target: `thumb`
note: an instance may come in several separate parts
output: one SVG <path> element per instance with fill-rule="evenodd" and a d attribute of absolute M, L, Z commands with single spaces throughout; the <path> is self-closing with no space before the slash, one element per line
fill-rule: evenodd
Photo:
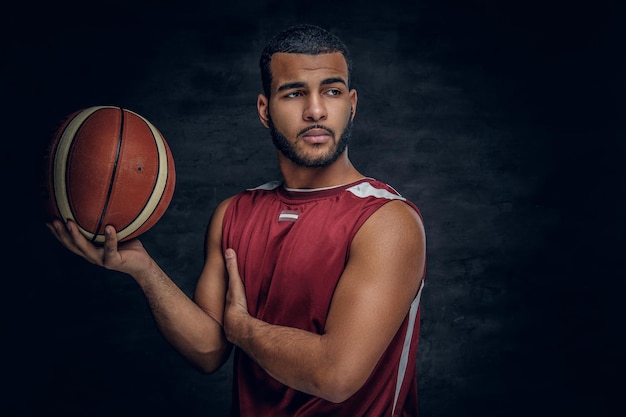
<path fill-rule="evenodd" d="M 247 310 L 247 303 L 244 285 L 241 278 L 238 270 L 237 257 L 236 252 L 230 248 L 225 251 L 224 255 L 226 262 L 227 271 L 229 279 L 228 282 L 228 298 L 232 304 L 238 304 L 242 306 Z"/>
<path fill-rule="evenodd" d="M 231 248 L 227 248 L 224 254 L 226 262 L 226 266 L 229 277 L 233 278 L 234 277 L 238 277 L 239 273 L 238 270 L 237 257 L 236 252 Z"/>

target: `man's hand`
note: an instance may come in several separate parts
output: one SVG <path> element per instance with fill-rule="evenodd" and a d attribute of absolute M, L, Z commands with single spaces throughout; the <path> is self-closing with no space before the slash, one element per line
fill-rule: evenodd
<path fill-rule="evenodd" d="M 225 253 L 226 266 L 229 278 L 228 289 L 226 296 L 226 300 L 224 316 L 224 329 L 227 339 L 234 344 L 238 344 L 238 339 L 243 328 L 242 321 L 250 317 L 247 306 L 247 301 L 244 286 L 238 271 L 237 256 L 233 249 L 227 249 Z"/>
<path fill-rule="evenodd" d="M 46 225 L 61 244 L 72 252 L 82 257 L 91 263 L 101 266 L 105 268 L 122 272 L 132 275 L 138 274 L 142 271 L 144 271 L 150 266 L 151 260 L 140 241 L 136 239 L 125 242 L 118 246 L 116 230 L 110 225 L 105 227 L 105 241 L 103 246 L 96 246 L 85 238 L 80 232 L 75 222 L 68 220 L 64 225 L 62 221 L 57 219 Z"/>

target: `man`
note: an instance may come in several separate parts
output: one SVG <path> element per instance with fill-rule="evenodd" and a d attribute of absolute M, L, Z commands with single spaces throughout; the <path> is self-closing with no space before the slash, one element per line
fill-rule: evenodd
<path fill-rule="evenodd" d="M 96 247 L 84 239 L 73 222 L 54 221 L 48 226 L 63 245 L 92 263 L 131 275 L 143 290 L 162 334 L 178 351 L 204 372 L 213 372 L 227 360 L 232 346 L 236 346 L 234 368 L 233 416 L 408 416 L 417 414 L 416 359 L 419 324 L 419 299 L 425 271 L 425 236 L 418 209 L 389 186 L 359 173 L 349 160 L 347 146 L 357 106 L 357 92 L 350 88 L 351 64 L 348 50 L 338 38 L 317 26 L 298 25 L 276 35 L 264 50 L 260 60 L 264 91 L 256 100 L 260 122 L 270 130 L 277 152 L 282 181 L 269 183 L 225 200 L 215 210 L 207 232 L 205 263 L 191 301 L 153 260 L 137 240 L 118 245 L 114 228 L 108 226 L 104 247 Z"/>

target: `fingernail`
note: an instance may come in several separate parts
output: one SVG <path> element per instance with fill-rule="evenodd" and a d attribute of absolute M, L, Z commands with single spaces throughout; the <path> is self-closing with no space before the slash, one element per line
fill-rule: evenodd
<path fill-rule="evenodd" d="M 230 249 L 227 249 L 225 252 L 225 258 L 230 259 L 234 257 L 234 250 Z"/>

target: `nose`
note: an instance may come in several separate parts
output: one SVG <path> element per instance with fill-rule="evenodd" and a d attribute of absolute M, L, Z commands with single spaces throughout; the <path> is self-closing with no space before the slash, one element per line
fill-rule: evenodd
<path fill-rule="evenodd" d="M 322 97 L 315 94 L 308 96 L 308 98 L 303 113 L 304 120 L 309 121 L 316 121 L 325 120 L 327 116 L 327 112 L 325 104 Z"/>

